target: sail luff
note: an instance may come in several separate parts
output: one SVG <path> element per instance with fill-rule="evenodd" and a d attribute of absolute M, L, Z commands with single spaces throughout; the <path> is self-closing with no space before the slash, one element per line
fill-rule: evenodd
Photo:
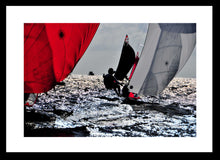
<path fill-rule="evenodd" d="M 156 50 L 157 44 L 160 34 L 160 32 L 159 27 L 155 26 L 158 24 L 149 24 L 148 31 L 144 45 L 144 47 L 140 56 L 140 58 L 135 70 L 132 77 L 130 81 L 130 86 L 129 84 L 130 91 L 138 94 L 144 81 L 148 73 L 151 66 L 152 61 L 154 56 L 154 50 Z M 145 54 L 146 53 L 148 54 Z"/>
<path fill-rule="evenodd" d="M 190 57 L 192 53 L 195 48 L 196 42 L 196 33 L 192 34 L 181 34 L 181 38 L 183 43 L 183 46 L 187 45 L 189 46 L 190 44 L 190 47 L 183 47 L 181 54 L 180 62 L 179 67 L 177 73 L 181 71 L 181 70 L 184 66 Z M 184 52 L 188 53 L 190 54 L 185 55 Z M 185 57 L 185 58 L 183 57 L 184 55 Z"/>
<path fill-rule="evenodd" d="M 150 74 L 152 74 L 151 72 L 154 62 L 155 62 L 156 54 L 153 55 L 153 56 L 150 67 L 146 75 L 146 77 L 145 77 L 141 87 L 139 90 L 139 92 L 136 92 L 140 95 L 146 95 L 150 94 L 153 95 L 157 95 L 158 93 L 158 87 L 157 83 L 159 83 L 155 80 L 153 84 L 155 84 L 150 86 L 151 87 L 157 92 L 152 93 L 152 91 L 151 89 L 151 93 L 146 93 L 146 86 L 147 86 L 149 81 L 152 80 L 149 78 L 151 78 Z M 161 39 L 161 31 L 158 39 L 157 45 L 154 52 L 155 53 L 156 51 L 159 47 L 159 43 Z"/>

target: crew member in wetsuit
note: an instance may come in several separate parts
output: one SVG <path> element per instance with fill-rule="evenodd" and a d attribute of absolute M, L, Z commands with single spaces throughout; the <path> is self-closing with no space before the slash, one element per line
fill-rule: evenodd
<path fill-rule="evenodd" d="M 120 86 L 118 86 L 123 84 L 119 82 L 118 81 L 113 75 L 115 72 L 112 68 L 109 68 L 108 73 L 107 75 L 103 75 L 105 87 L 108 89 L 114 89 L 114 90 L 119 97 L 120 95 Z"/>

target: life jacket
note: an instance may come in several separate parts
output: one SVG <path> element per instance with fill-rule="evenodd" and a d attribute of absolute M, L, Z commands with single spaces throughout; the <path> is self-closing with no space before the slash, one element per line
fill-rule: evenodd
<path fill-rule="evenodd" d="M 138 95 L 131 92 L 130 92 L 128 96 L 129 99 L 132 100 L 136 100 L 141 98 L 138 96 Z"/>

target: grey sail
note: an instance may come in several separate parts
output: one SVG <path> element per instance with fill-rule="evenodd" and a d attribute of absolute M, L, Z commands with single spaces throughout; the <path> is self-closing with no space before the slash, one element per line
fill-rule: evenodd
<path fill-rule="evenodd" d="M 164 89 L 174 77 L 183 67 L 189 58 L 192 53 L 196 43 L 196 23 L 166 23 L 158 24 L 152 23 L 154 24 L 149 24 L 148 32 L 146 36 L 144 47 L 141 54 L 140 59 L 135 70 L 132 78 L 129 85 L 131 92 L 137 93 L 144 96 L 151 95 L 157 95 L 164 90 Z"/>

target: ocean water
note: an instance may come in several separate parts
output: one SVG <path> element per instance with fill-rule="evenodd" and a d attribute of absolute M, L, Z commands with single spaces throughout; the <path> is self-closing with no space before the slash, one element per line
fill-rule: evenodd
<path fill-rule="evenodd" d="M 55 89 L 50 90 L 47 94 L 43 93 L 39 95 L 38 100 L 32 107 L 26 107 L 24 111 L 25 113 L 24 124 L 24 136 L 29 137 L 71 136 L 76 137 L 196 137 L 196 79 L 190 78 L 174 78 L 165 90 L 157 97 L 142 97 L 140 101 L 134 102 L 128 102 L 122 97 L 118 97 L 114 91 L 105 89 L 102 76 L 75 75 L 71 75 L 63 81 L 67 84 L 64 86 L 56 86 Z"/>

